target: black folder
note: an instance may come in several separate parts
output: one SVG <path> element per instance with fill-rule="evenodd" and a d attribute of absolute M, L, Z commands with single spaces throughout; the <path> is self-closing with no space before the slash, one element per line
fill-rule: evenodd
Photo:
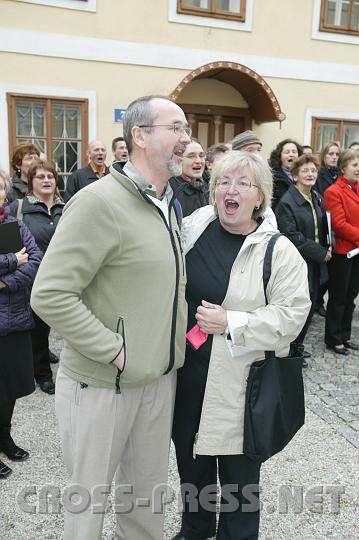
<path fill-rule="evenodd" d="M 9 221 L 11 222 L 4 223 L 0 225 L 0 254 L 16 253 L 23 248 L 23 244 L 20 233 L 19 225 L 17 221 Z"/>

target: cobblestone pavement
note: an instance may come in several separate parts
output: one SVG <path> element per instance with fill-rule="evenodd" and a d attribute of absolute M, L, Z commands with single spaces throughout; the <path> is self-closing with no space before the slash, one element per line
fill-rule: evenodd
<path fill-rule="evenodd" d="M 306 349 L 313 354 L 304 375 L 307 399 L 306 424 L 286 448 L 263 465 L 261 475 L 262 501 L 260 540 L 357 540 L 359 536 L 359 383 L 359 352 L 342 358 L 326 350 L 323 343 L 324 319 L 315 315 L 306 342 Z M 52 486 L 61 494 L 64 487 L 71 485 L 64 466 L 54 411 L 54 397 L 46 395 L 37 388 L 33 394 L 17 401 L 13 422 L 13 434 L 16 441 L 30 452 L 30 459 L 23 463 L 10 463 L 14 473 L 0 483 L 0 540 L 61 540 L 63 528 L 63 513 L 58 511 L 55 503 L 42 500 L 38 491 L 48 485 Z M 169 470 L 169 491 L 175 495 L 172 503 L 166 506 L 165 532 L 164 540 L 170 540 L 179 529 L 178 492 L 179 485 L 175 457 L 172 447 Z M 111 507 L 104 517 L 103 540 L 114 539 L 115 517 Z M 23 511 L 22 494 L 26 486 L 34 486 L 37 491 L 27 498 L 27 502 L 34 505 L 34 511 Z M 336 510 L 327 491 L 334 487 L 340 489 L 340 507 Z M 57 335 L 51 334 L 51 348 L 59 354 L 63 342 Z M 313 489 L 324 492 L 322 507 L 313 505 Z M 357 310 L 354 321 L 353 340 L 359 341 L 359 315 Z M 291 490 L 297 494 L 295 504 L 288 495 L 283 496 L 283 490 Z M 57 366 L 52 366 L 56 376 Z M 143 540 L 136 538 L 127 540 Z"/>
<path fill-rule="evenodd" d="M 337 355 L 326 348 L 323 341 L 325 319 L 315 313 L 306 342 L 306 350 L 312 353 L 312 357 L 309 361 L 309 368 L 303 371 L 306 389 L 306 404 L 313 412 L 322 418 L 334 429 L 343 436 L 359 450 L 359 351 L 351 351 L 350 356 Z M 352 333 L 352 340 L 359 343 L 359 318 L 357 309 L 354 314 Z"/>

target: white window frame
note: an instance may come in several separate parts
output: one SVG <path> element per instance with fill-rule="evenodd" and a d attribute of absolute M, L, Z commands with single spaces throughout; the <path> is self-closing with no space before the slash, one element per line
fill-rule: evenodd
<path fill-rule="evenodd" d="M 55 87 L 43 87 L 8 84 L 0 85 L 0 117 L 2 120 L 0 123 L 0 155 L 2 162 L 0 160 L 0 168 L 9 173 L 9 124 L 8 109 L 6 95 L 7 93 L 22 94 L 26 97 L 33 95 L 37 97 L 40 96 L 62 97 L 88 99 L 88 141 L 96 139 L 96 132 L 97 128 L 96 123 L 97 114 L 96 109 L 96 91 L 84 91 L 76 89 Z"/>
<path fill-rule="evenodd" d="M 168 5 L 168 21 L 182 24 L 202 26 L 235 30 L 248 31 L 248 32 L 252 31 L 253 5 L 253 0 L 247 0 L 246 5 L 246 21 L 244 22 L 222 19 L 218 19 L 211 17 L 182 14 L 177 13 L 177 0 L 169 0 Z"/>
<path fill-rule="evenodd" d="M 75 10 L 92 12 L 96 12 L 96 6 L 97 0 L 85 0 L 87 1 L 81 0 L 17 0 L 15 1 L 36 4 L 44 5 L 53 7 L 69 9 Z"/>
<path fill-rule="evenodd" d="M 311 138 L 313 122 L 313 118 L 343 120 L 354 121 L 359 122 L 359 112 L 342 112 L 333 110 L 325 109 L 308 108 L 305 113 L 304 134 L 303 140 L 305 144 L 311 145 Z"/>
<path fill-rule="evenodd" d="M 328 32 L 324 32 L 319 30 L 320 26 L 321 0 L 313 0 L 313 10 L 312 33 L 312 39 L 335 42 L 352 44 L 359 45 L 359 36 L 348 35 L 344 34 Z"/>

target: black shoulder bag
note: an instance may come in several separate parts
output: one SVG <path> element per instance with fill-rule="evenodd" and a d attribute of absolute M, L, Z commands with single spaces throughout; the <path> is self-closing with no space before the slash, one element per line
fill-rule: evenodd
<path fill-rule="evenodd" d="M 302 363 L 303 357 L 292 343 L 289 356 L 278 358 L 273 351 L 266 351 L 264 360 L 254 362 L 251 366 L 247 381 L 245 407 L 243 453 L 252 459 L 264 461 L 284 448 L 302 426 L 305 418 L 304 391 L 302 372 Z M 276 234 L 269 241 L 266 250 L 263 266 L 263 283 L 266 305 L 268 304 L 266 289 L 271 273 L 273 246 L 281 234 Z"/>

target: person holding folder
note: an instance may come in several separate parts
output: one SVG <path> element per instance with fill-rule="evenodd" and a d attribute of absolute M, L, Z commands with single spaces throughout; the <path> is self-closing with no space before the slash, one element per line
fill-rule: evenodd
<path fill-rule="evenodd" d="M 351 350 L 359 350 L 359 345 L 351 340 L 351 328 L 353 312 L 355 307 L 354 301 L 359 291 L 359 257 L 355 256 L 351 258 L 347 257 L 348 252 L 359 247 L 359 152 L 350 149 L 342 152 L 338 161 L 338 165 L 341 175 L 336 182 L 326 190 L 324 194 L 325 208 L 331 212 L 332 227 L 336 238 L 336 246 L 332 260 L 329 265 L 328 298 L 325 331 L 325 342 L 328 348 L 332 350 L 337 354 L 348 355 Z"/>
<path fill-rule="evenodd" d="M 3 204 L 7 202 L 6 195 L 10 187 L 10 182 L 0 170 L 0 352 L 0 452 L 6 455 L 8 459 L 15 461 L 21 461 L 29 458 L 29 453 L 16 445 L 11 436 L 11 422 L 16 400 L 31 393 L 35 390 L 32 358 L 31 335 L 30 331 L 33 326 L 32 311 L 30 305 L 30 295 L 31 287 L 41 260 L 42 254 L 29 230 L 23 223 L 8 215 L 8 211 Z M 0 479 L 8 476 L 12 469 L 0 460 Z"/>
<path fill-rule="evenodd" d="M 313 189 L 318 176 L 319 164 L 316 156 L 305 154 L 293 162 L 291 172 L 294 182 L 283 196 L 276 207 L 275 212 L 279 230 L 287 236 L 297 248 L 307 264 L 309 288 L 312 306 L 305 324 L 295 342 L 302 345 L 313 315 L 320 286 L 327 279 L 327 269 L 325 263 L 331 259 L 332 248 L 325 237 L 323 225 L 324 210 L 322 197 Z M 307 362 L 304 358 L 303 367 L 307 367 Z M 305 353 L 305 357 L 310 357 L 309 353 Z"/>

